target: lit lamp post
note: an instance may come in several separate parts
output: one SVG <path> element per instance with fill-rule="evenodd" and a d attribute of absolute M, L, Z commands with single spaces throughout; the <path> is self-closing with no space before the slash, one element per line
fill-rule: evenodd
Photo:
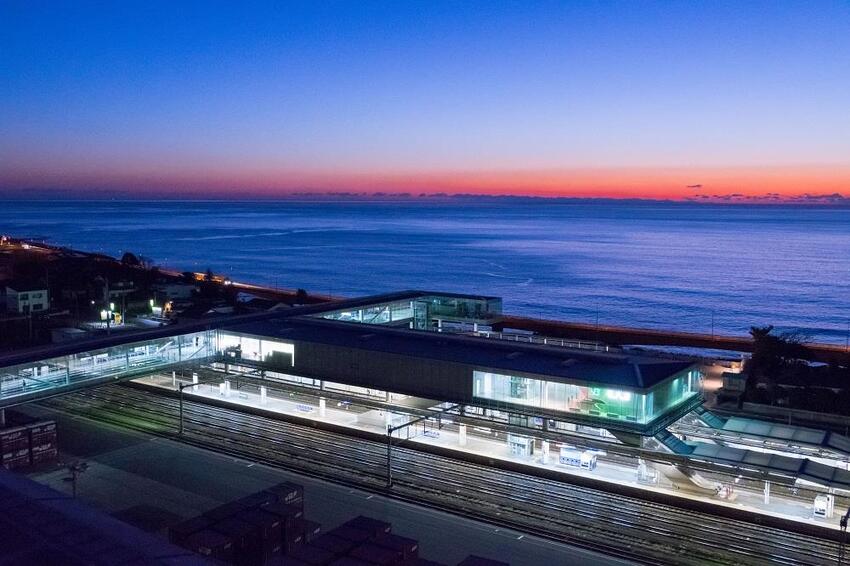
<path fill-rule="evenodd" d="M 108 305 L 108 309 L 104 309 L 100 311 L 100 316 L 102 321 L 105 321 L 107 330 L 107 334 L 110 334 L 111 328 L 111 322 L 114 315 L 115 305 L 111 301 Z"/>

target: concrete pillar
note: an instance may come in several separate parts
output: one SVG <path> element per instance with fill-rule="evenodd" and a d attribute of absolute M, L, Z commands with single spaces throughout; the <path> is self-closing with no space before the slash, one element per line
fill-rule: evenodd
<path fill-rule="evenodd" d="M 389 410 L 385 410 L 384 414 L 385 416 L 385 424 L 389 426 L 392 424 L 392 414 Z"/>
<path fill-rule="evenodd" d="M 172 384 L 175 389 L 177 388 L 176 379 L 176 371 L 172 371 Z"/>
<path fill-rule="evenodd" d="M 478 324 L 477 322 L 473 322 L 473 332 L 477 333 L 478 331 Z"/>
<path fill-rule="evenodd" d="M 198 375 L 195 371 L 192 374 L 192 381 L 194 385 L 192 387 L 192 391 L 197 393 L 198 389 L 198 385 L 197 385 L 199 381 Z"/>
<path fill-rule="evenodd" d="M 230 397 L 231 387 L 231 383 L 229 380 L 225 380 L 224 383 L 225 395 L 226 397 Z"/>
<path fill-rule="evenodd" d="M 765 481 L 764 486 L 764 502 L 766 505 L 770 504 L 770 488 L 771 486 L 769 481 Z"/>
<path fill-rule="evenodd" d="M 260 386 L 260 404 L 264 406 L 267 402 L 267 387 L 265 386 Z"/>
<path fill-rule="evenodd" d="M 319 416 L 321 417 L 325 417 L 326 415 L 326 399 L 324 398 L 320 398 L 319 401 Z"/>
<path fill-rule="evenodd" d="M 459 424 L 458 441 L 459 446 L 467 446 L 467 426 L 464 424 Z"/>
<path fill-rule="evenodd" d="M 543 440 L 541 446 L 541 463 L 545 465 L 549 464 L 549 456 L 550 446 L 549 441 Z"/>
<path fill-rule="evenodd" d="M 441 319 L 437 319 L 437 331 L 440 332 L 442 331 L 442 321 Z"/>
<path fill-rule="evenodd" d="M 5 409 L 0 409 L 0 426 L 5 426 L 6 422 L 5 417 Z"/>

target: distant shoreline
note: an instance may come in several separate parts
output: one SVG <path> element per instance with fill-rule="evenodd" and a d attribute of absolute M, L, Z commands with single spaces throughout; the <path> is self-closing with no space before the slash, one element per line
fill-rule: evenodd
<path fill-rule="evenodd" d="M 393 193 L 347 193 L 343 192 L 313 193 L 295 193 L 271 196 L 248 195 L 218 196 L 214 198 L 183 194 L 153 194 L 145 198 L 125 193 L 84 195 L 80 194 L 70 194 L 66 191 L 15 191 L 4 195 L 0 192 L 3 198 L 10 202 L 43 204 L 47 205 L 59 202 L 137 203 L 182 202 L 261 203 L 374 204 L 387 203 L 422 204 L 457 203 L 468 204 L 532 204 L 539 203 L 581 205 L 602 205 L 607 204 L 626 205 L 721 206 L 836 208 L 850 208 L 850 198 L 842 195 L 806 195 L 791 198 L 719 196 L 715 197 L 674 199 L 593 197 L 519 195 L 500 195 L 431 193 L 427 194 Z"/>

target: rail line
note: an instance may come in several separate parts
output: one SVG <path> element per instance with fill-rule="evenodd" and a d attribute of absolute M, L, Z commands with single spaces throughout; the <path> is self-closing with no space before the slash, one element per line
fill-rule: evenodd
<path fill-rule="evenodd" d="M 817 566 L 835 563 L 839 551 L 836 543 L 788 531 L 746 523 L 541 478 L 502 471 L 402 447 L 393 448 L 393 474 L 395 483 L 388 495 L 615 556 L 651 564 L 800 564 Z M 188 400 L 184 404 L 184 433 L 182 441 L 370 490 L 385 493 L 386 445 Z M 169 438 L 176 437 L 178 405 L 176 399 L 148 394 L 123 386 L 112 386 L 45 401 L 44 406 Z"/>

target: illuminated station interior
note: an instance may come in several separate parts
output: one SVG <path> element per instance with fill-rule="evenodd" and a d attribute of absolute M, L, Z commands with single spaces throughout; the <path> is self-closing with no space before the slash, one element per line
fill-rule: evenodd
<path fill-rule="evenodd" d="M 75 390 L 130 379 L 148 386 L 182 390 L 187 397 L 207 398 L 308 419 L 327 421 L 399 439 L 481 454 L 596 480 L 670 492 L 837 527 L 839 509 L 847 506 L 850 489 L 850 439 L 835 433 L 713 413 L 703 408 L 703 368 L 695 358 L 493 329 L 502 316 L 502 301 L 495 297 L 414 291 L 408 291 L 163 328 L 136 334 L 76 342 L 0 358 L 0 408 Z"/>

